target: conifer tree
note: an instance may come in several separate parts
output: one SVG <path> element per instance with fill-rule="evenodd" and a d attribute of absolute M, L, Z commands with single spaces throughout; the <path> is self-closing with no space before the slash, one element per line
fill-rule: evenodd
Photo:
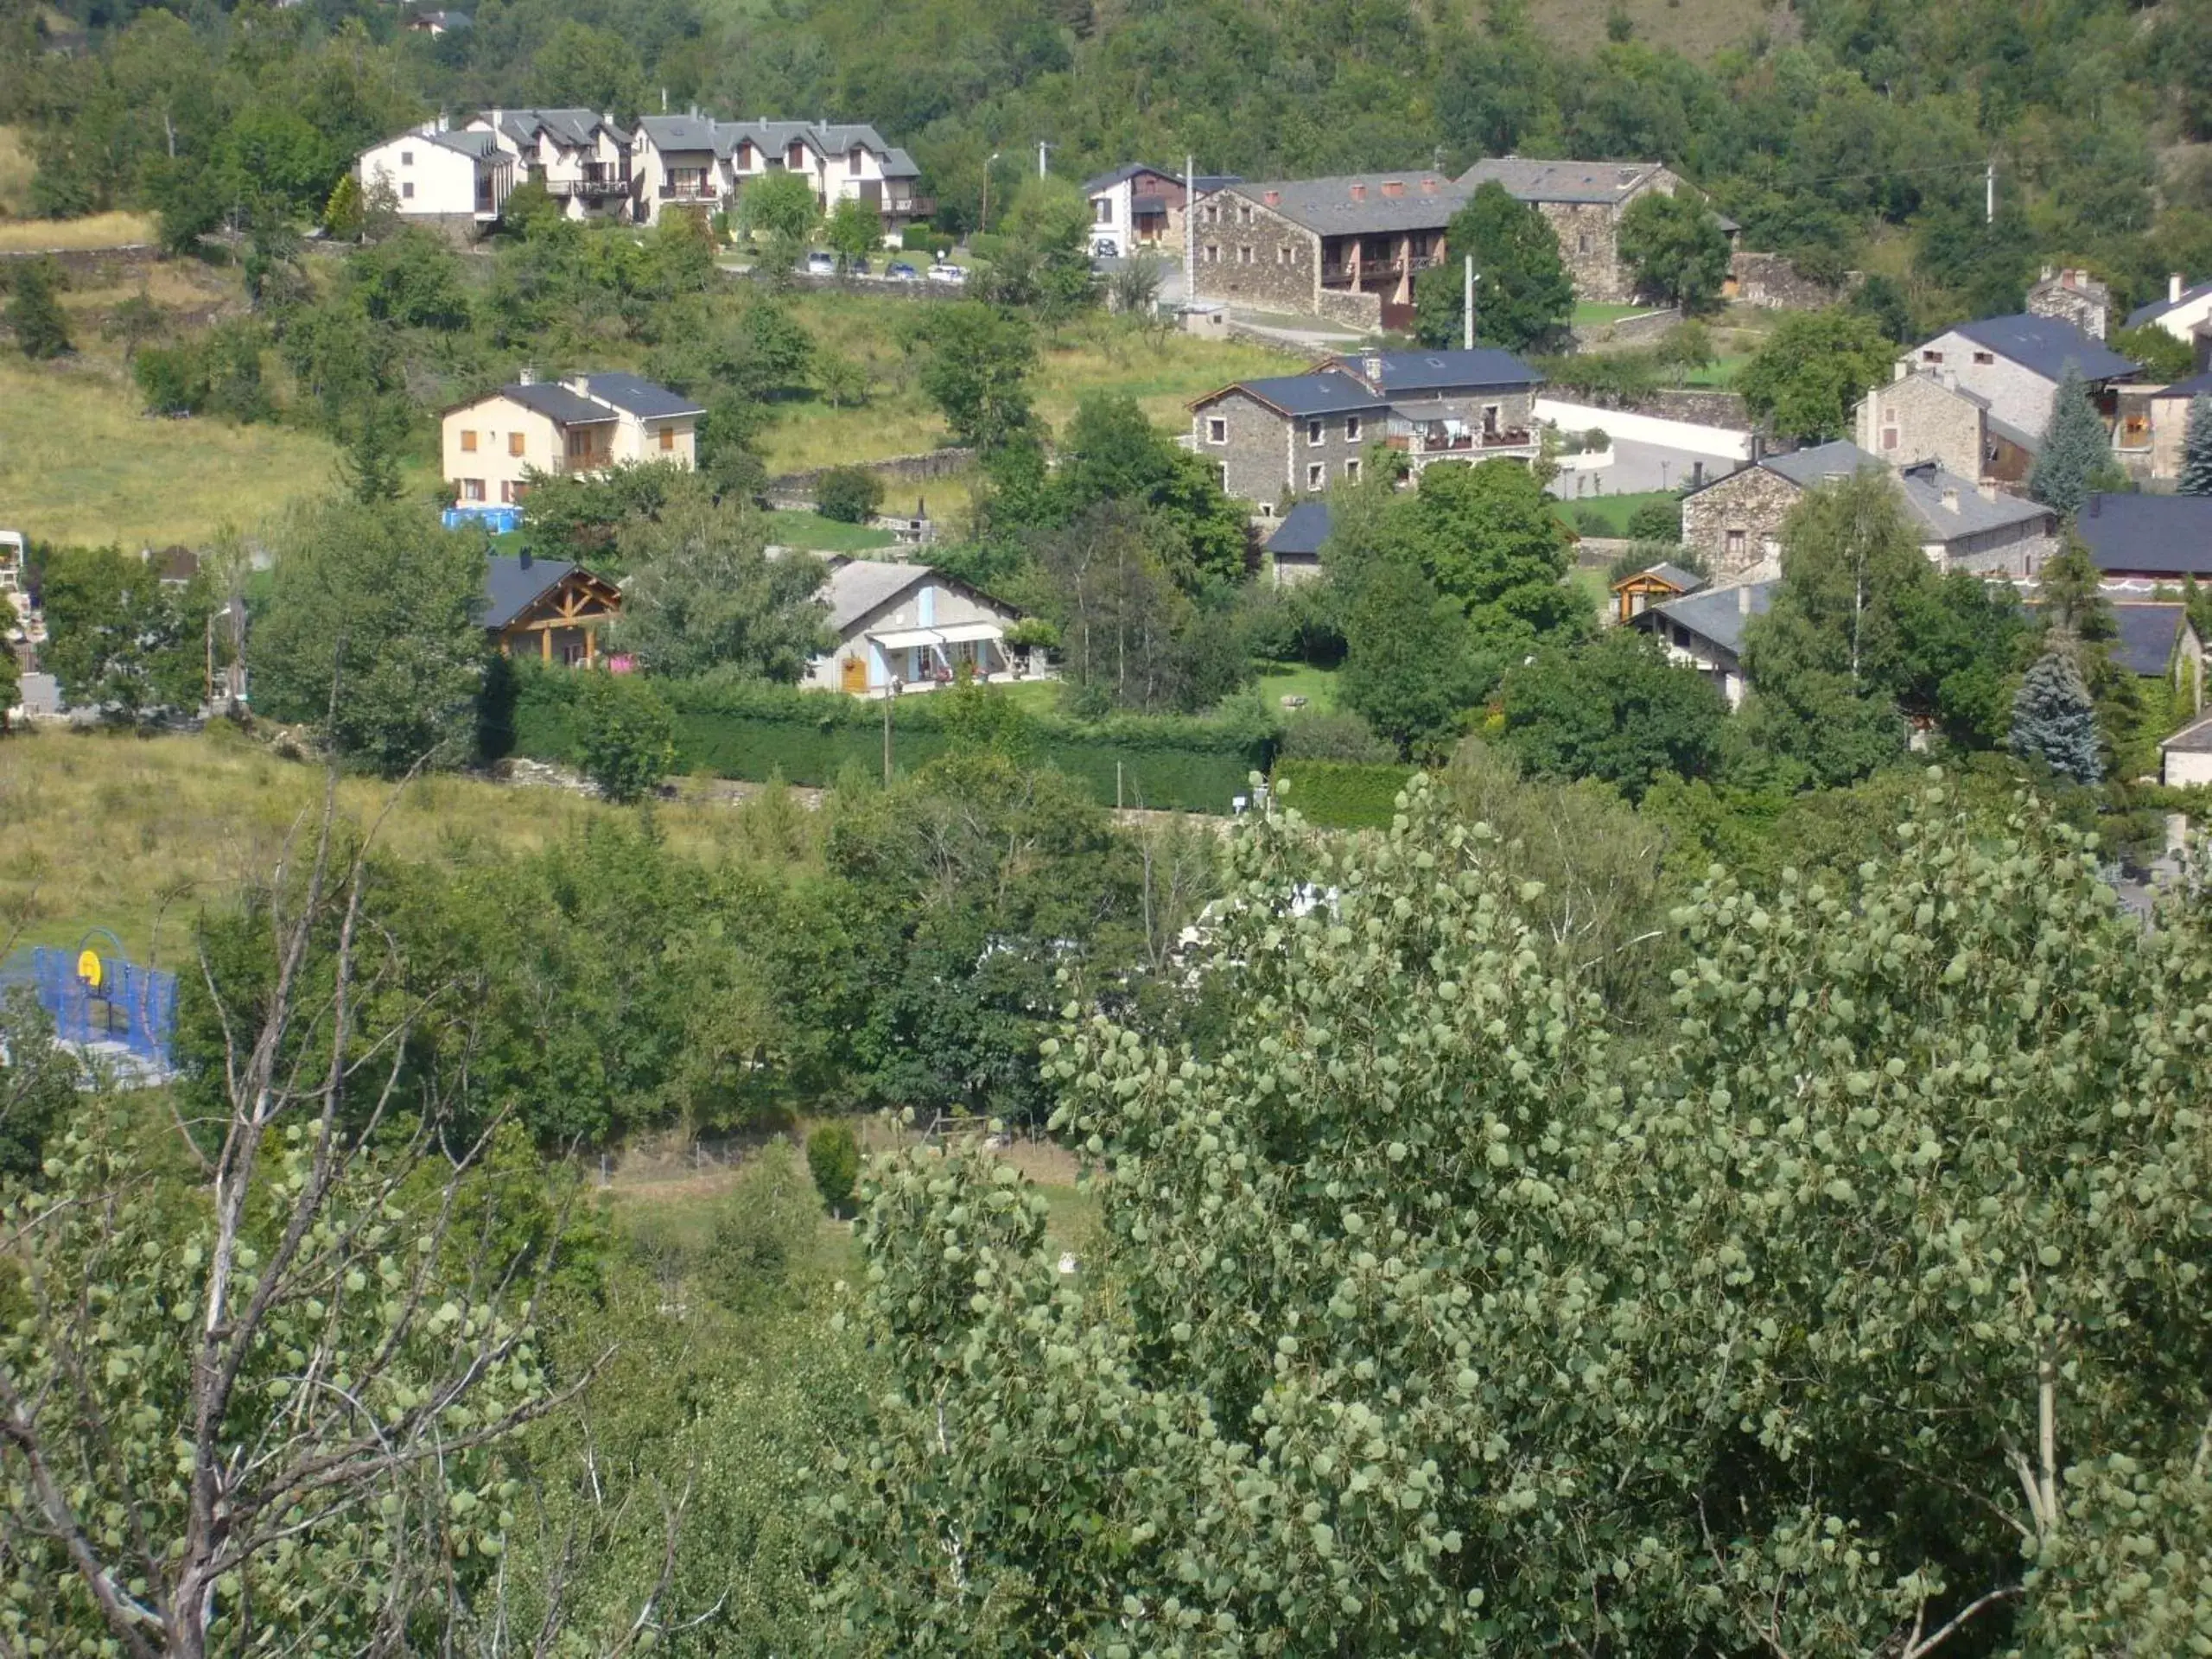
<path fill-rule="evenodd" d="M 73 350 L 65 315 L 57 298 L 61 279 L 51 259 L 39 258 L 24 262 L 17 270 L 4 316 L 23 355 L 35 359 L 60 357 Z"/>
<path fill-rule="evenodd" d="M 2212 398 L 2200 393 L 2190 401 L 2184 436 L 2183 461 L 2177 492 L 2183 495 L 2212 496 Z"/>
<path fill-rule="evenodd" d="M 2023 760 L 2044 759 L 2054 772 L 2086 785 L 2100 782 L 2103 771 L 2094 703 L 2069 649 L 2061 643 L 2046 651 L 2030 669 L 2015 696 L 2008 747 Z"/>
<path fill-rule="evenodd" d="M 2075 512 L 2092 492 L 2105 486 L 2101 476 L 2113 471 L 2108 437 L 2079 372 L 2069 366 L 2054 396 L 2050 418 L 2029 485 L 2034 499 L 2065 515 Z"/>

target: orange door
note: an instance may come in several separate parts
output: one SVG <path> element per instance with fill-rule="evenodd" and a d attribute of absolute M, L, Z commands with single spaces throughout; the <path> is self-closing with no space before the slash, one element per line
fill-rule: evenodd
<path fill-rule="evenodd" d="M 847 694 L 863 695 L 868 690 L 867 664 L 865 656 L 856 653 L 842 659 L 841 671 L 841 687 Z"/>

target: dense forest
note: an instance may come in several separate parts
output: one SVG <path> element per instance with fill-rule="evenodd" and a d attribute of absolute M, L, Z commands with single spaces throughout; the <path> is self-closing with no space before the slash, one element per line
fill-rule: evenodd
<path fill-rule="evenodd" d="M 1866 267 L 1910 278 L 1929 312 L 2008 309 L 2042 260 L 2087 261 L 2133 303 L 2174 270 L 2212 269 L 2212 171 L 2191 146 L 2212 130 L 2212 10 L 2201 1 L 2055 0 L 1918 8 L 1886 0 L 1810 0 L 1745 10 L 1742 41 L 1699 62 L 1681 55 L 1659 25 L 1614 14 L 1605 42 L 1581 55 L 1552 43 L 1540 8 L 1511 0 L 1439 14 L 1391 1 L 1095 7 L 1017 0 L 897 0 L 882 9 L 800 0 L 753 10 L 692 0 L 486 1 L 470 27 L 436 38 L 402 33 L 393 8 L 330 0 L 285 9 L 73 2 L 81 53 L 42 54 L 59 14 L 11 0 L 0 34 L 0 93 L 37 130 L 41 203 L 60 212 L 125 201 L 209 210 L 245 182 L 315 209 L 360 145 L 428 112 L 524 103 L 588 105 L 625 114 L 698 105 L 721 114 L 864 119 L 914 151 L 949 230 L 973 226 L 993 155 L 1003 190 L 1051 143 L 1055 171 L 1078 179 L 1136 156 L 1266 177 L 1466 162 L 1492 153 L 1662 158 L 1744 224 L 1747 245 L 1790 253 L 1816 272 Z M 1984 168 L 1998 173 L 1996 220 L 1984 225 Z"/>

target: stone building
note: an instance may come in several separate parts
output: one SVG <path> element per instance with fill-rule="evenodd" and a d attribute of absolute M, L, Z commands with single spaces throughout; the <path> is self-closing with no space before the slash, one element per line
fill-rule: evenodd
<path fill-rule="evenodd" d="M 1541 377 L 1509 352 L 1479 347 L 1471 351 L 1373 353 L 1332 359 L 1310 374 L 1241 382 L 1193 402 L 1192 448 L 1217 464 L 1224 490 L 1270 518 L 1293 500 L 1359 478 L 1369 447 L 1380 442 L 1402 453 L 1416 474 L 1432 463 L 1506 459 L 1527 462 L 1541 453 L 1533 407 Z"/>
<path fill-rule="evenodd" d="M 1230 185 L 1196 203 L 1195 264 L 1190 291 L 1207 298 L 1321 316 L 1364 328 L 1410 327 L 1414 283 L 1418 272 L 1444 257 L 1445 228 L 1467 194 L 1439 173 L 1411 172 Z"/>
<path fill-rule="evenodd" d="M 1701 554 L 1716 586 L 1778 574 L 1783 522 L 1808 492 L 1871 469 L 1894 481 L 1924 554 L 1936 568 L 2030 579 L 2055 548 L 2056 517 L 2046 506 L 1999 492 L 1993 483 L 1948 471 L 1931 461 L 1891 471 L 1876 456 L 1849 442 L 1840 441 L 1769 458 L 1683 497 L 1683 544 Z"/>
<path fill-rule="evenodd" d="M 1485 182 L 1497 182 L 1516 200 L 1532 205 L 1554 229 L 1579 302 L 1624 304 L 1635 299 L 1635 282 L 1618 251 L 1618 226 L 1630 204 L 1648 193 L 1674 194 L 1684 181 L 1658 162 L 1544 161 L 1509 156 L 1477 162 L 1457 181 L 1469 194 Z M 1737 226 L 1723 219 L 1732 241 Z"/>
<path fill-rule="evenodd" d="M 2138 367 L 2067 321 L 2029 313 L 1964 322 L 1900 355 L 1896 365 L 1899 378 L 1915 370 L 1939 374 L 1984 400 L 1989 414 L 2013 430 L 2039 438 L 2048 423 L 2054 394 L 2069 367 L 2082 376 L 2109 423 L 2115 411 L 2110 385 L 2135 373 Z"/>
<path fill-rule="evenodd" d="M 1871 391 L 1854 410 L 1854 439 L 1858 445 L 1887 464 L 1900 467 L 1930 461 L 1955 475 L 2005 485 L 2023 485 L 2032 467 L 2039 439 L 1992 416 L 1986 399 L 1958 385 L 1948 370 L 1915 370 Z"/>
<path fill-rule="evenodd" d="M 2185 457 L 2186 429 L 2190 405 L 2197 396 L 2212 397 L 2212 373 L 2200 373 L 2150 392 L 2147 396 L 2149 435 L 2147 474 L 2154 481 L 2178 480 Z"/>
<path fill-rule="evenodd" d="M 2101 341 L 2107 339 L 2110 310 L 2110 289 L 2082 269 L 2043 267 L 2039 281 L 2027 291 L 2025 305 L 2027 315 L 2055 319 L 2070 324 L 2092 339 Z"/>

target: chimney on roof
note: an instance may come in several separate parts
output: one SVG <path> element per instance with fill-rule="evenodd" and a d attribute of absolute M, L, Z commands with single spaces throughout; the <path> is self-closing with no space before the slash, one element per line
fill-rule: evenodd
<path fill-rule="evenodd" d="M 2040 269 L 2039 281 L 2046 283 L 2051 281 L 2055 274 L 2053 267 L 2048 264 L 2044 264 Z"/>
<path fill-rule="evenodd" d="M 1265 205 L 1270 207 L 1274 207 L 1280 206 L 1280 191 L 1271 188 L 1263 192 L 1263 200 Z"/>
<path fill-rule="evenodd" d="M 1942 492 L 1942 502 L 1945 510 L 1955 515 L 1960 512 L 1960 493 L 1955 486 L 1946 486 Z"/>
<path fill-rule="evenodd" d="M 2183 277 L 2179 272 L 2170 273 L 2168 286 L 2168 302 L 2171 305 L 2178 303 L 2182 296 L 2183 283 Z"/>
<path fill-rule="evenodd" d="M 1993 477 L 1985 476 L 1978 480 L 1977 491 L 1983 501 L 1993 502 L 1997 499 L 1998 491 L 1997 482 Z"/>
<path fill-rule="evenodd" d="M 537 384 L 534 369 L 525 365 L 518 372 L 518 385 L 526 386 Z"/>
<path fill-rule="evenodd" d="M 1391 180 L 1384 181 L 1382 186 L 1382 193 L 1383 196 L 1391 198 L 1401 197 L 1404 194 L 1404 185 L 1402 181 Z"/>
<path fill-rule="evenodd" d="M 1738 609 L 1739 616 L 1749 616 L 1751 613 L 1751 582 L 1746 581 L 1738 587 Z"/>
<path fill-rule="evenodd" d="M 2088 499 L 2088 516 L 2094 518 L 2101 516 L 2102 493 L 2092 493 Z"/>
<path fill-rule="evenodd" d="M 1364 201 L 1366 195 L 1366 185 L 1363 182 L 1354 182 L 1350 187 L 1350 195 L 1354 201 Z"/>
<path fill-rule="evenodd" d="M 1362 358 L 1362 374 L 1370 389 L 1379 393 L 1382 390 L 1384 365 L 1382 358 L 1379 353 L 1370 351 Z"/>
<path fill-rule="evenodd" d="M 518 551 L 518 567 L 525 571 L 532 567 L 532 556 L 526 542 Z"/>
<path fill-rule="evenodd" d="M 1437 194 L 1439 189 L 1439 181 L 1433 175 L 1421 179 L 1421 188 L 1422 194 L 1432 196 Z"/>

